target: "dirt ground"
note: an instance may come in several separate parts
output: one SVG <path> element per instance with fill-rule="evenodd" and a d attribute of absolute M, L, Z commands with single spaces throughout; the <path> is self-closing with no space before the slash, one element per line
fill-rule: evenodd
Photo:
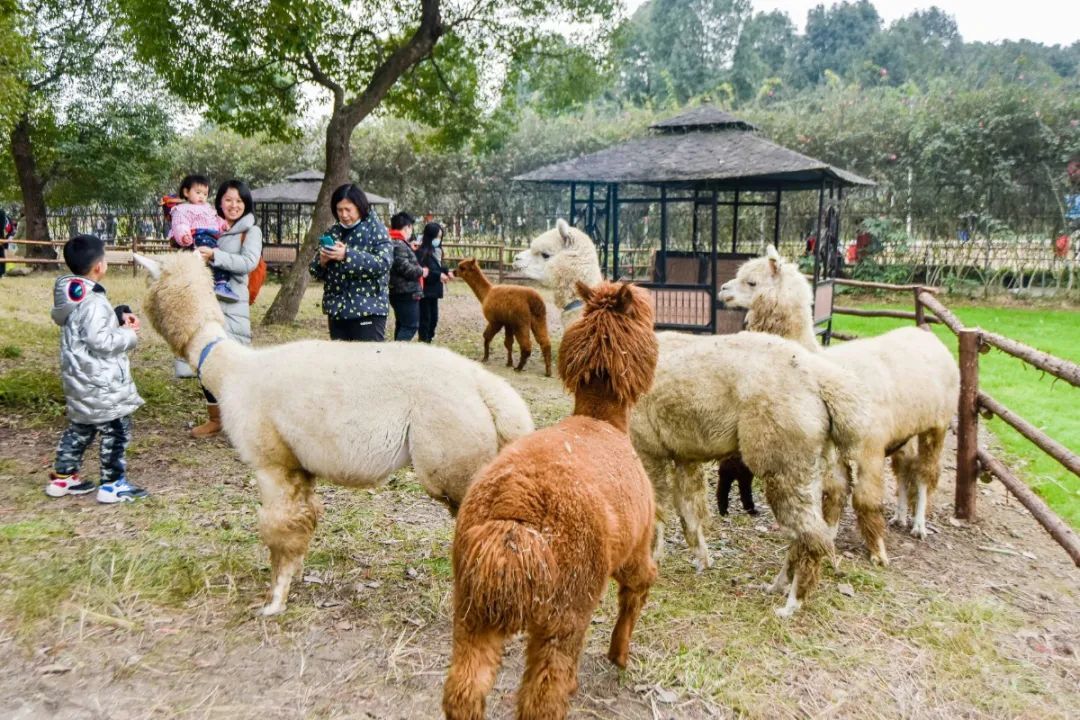
<path fill-rule="evenodd" d="M 449 607 L 451 518 L 401 471 L 380 491 L 354 491 L 323 485 L 324 514 L 302 580 L 294 584 L 288 612 L 271 620 L 255 617 L 269 584 L 268 557 L 255 535 L 256 497 L 251 474 L 222 438 L 200 443 L 187 438 L 184 420 L 198 420 L 199 395 L 191 381 L 171 381 L 166 350 L 152 336 L 133 362 L 147 367 L 146 388 L 159 382 L 177 397 L 172 410 L 148 411 L 138 419 L 130 460 L 132 479 L 151 489 L 154 498 L 128 507 L 98 506 L 91 497 L 50 500 L 41 492 L 62 420 L 57 413 L 0 405 L 0 718 L 437 718 L 450 647 Z M 977 523 L 961 527 L 950 521 L 953 470 L 952 445 L 930 518 L 933 534 L 920 542 L 894 528 L 889 533 L 890 568 L 872 568 L 847 517 L 838 542 L 840 561 L 797 617 L 781 622 L 770 610 L 779 600 L 757 589 L 776 572 L 784 545 L 759 494 L 760 516 L 713 517 L 708 535 L 717 564 L 701 575 L 694 573 L 682 538 L 674 532 L 655 588 L 633 639 L 631 667 L 620 673 L 604 657 L 616 609 L 611 591 L 598 611 L 581 665 L 573 718 L 872 717 L 1077 717 L 1080 693 L 1080 570 L 998 483 L 980 486 Z M 5 327 L 23 348 L 18 357 L 0 360 L 2 373 L 36 363 L 50 373 L 56 347 L 47 322 L 47 288 L 23 280 L 0 288 Z M 544 378 L 538 352 L 523 374 L 490 365 L 518 388 L 543 426 L 566 414 L 570 405 L 556 379 Z M 457 289 L 443 304 L 439 340 L 470 357 L 479 357 L 480 314 L 474 300 Z M 510 643 L 487 716 L 511 718 L 522 667 L 522 642 Z M 260 343 L 324 334 L 324 327 L 311 296 L 296 327 L 262 334 Z"/>

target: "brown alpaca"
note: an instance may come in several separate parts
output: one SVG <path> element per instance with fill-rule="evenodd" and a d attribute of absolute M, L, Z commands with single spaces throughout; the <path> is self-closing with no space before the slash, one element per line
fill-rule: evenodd
<path fill-rule="evenodd" d="M 509 285 L 493 285 L 486 277 L 474 258 L 461 260 L 457 267 L 457 275 L 467 283 L 481 303 L 483 314 L 488 323 L 483 333 L 484 345 L 484 363 L 489 359 L 490 343 L 500 330 L 505 328 L 505 345 L 507 352 L 507 367 L 513 367 L 512 349 L 513 339 L 517 339 L 521 354 L 516 370 L 522 371 L 531 353 L 530 329 L 540 346 L 545 362 L 545 375 L 551 377 L 551 349 L 546 320 L 546 309 L 542 296 L 532 288 Z"/>
<path fill-rule="evenodd" d="M 608 658 L 621 668 L 627 664 L 630 636 L 658 570 L 650 554 L 654 531 L 653 489 L 627 434 L 631 406 L 651 386 L 658 354 L 651 307 L 644 292 L 631 286 L 604 283 L 592 289 L 577 283 L 585 305 L 581 319 L 566 329 L 559 355 L 559 373 L 567 389 L 575 395 L 575 414 L 559 423 L 513 442 L 477 475 L 460 509 L 453 544 L 454 594 L 453 652 L 442 705 L 449 720 L 483 720 L 485 700 L 495 681 L 505 639 L 519 632 L 527 633 L 526 667 L 517 701 L 517 718 L 552 720 L 566 717 L 570 696 L 576 691 L 578 660 L 592 616 L 611 576 L 619 585 L 619 612 L 611 639 Z"/>

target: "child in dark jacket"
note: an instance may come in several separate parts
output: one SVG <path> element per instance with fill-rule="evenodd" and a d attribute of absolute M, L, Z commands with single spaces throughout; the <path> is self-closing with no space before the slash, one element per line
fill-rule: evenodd
<path fill-rule="evenodd" d="M 429 271 L 421 266 L 410 243 L 413 232 L 414 219 L 406 213 L 402 212 L 394 215 L 391 219 L 390 237 L 393 244 L 393 262 L 390 273 L 389 301 L 394 310 L 395 318 L 394 341 L 411 341 L 418 331 L 419 325 L 419 302 L 422 295 L 422 284 Z"/>

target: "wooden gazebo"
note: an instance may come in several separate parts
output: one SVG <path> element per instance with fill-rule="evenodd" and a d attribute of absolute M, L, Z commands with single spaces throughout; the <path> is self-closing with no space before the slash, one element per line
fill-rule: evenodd
<path fill-rule="evenodd" d="M 716 297 L 719 286 L 733 276 L 739 263 L 761 252 L 760 241 L 751 248 L 745 239 L 740 243 L 740 210 L 756 213 L 762 228 L 769 213 L 774 243 L 779 243 L 784 192 L 818 191 L 813 270 L 815 324 L 827 343 L 831 330 L 833 279 L 839 268 L 840 209 L 845 188 L 874 185 L 872 181 L 778 145 L 759 135 L 756 126 L 710 106 L 703 106 L 651 126 L 652 133 L 591 154 L 549 165 L 515 177 L 516 181 L 568 185 L 571 223 L 587 231 L 597 244 L 605 274 L 611 278 L 637 278 L 633 266 L 620 265 L 620 253 L 629 238 L 620 217 L 635 209 L 647 219 L 652 208 L 659 208 L 658 244 L 646 247 L 650 257 L 641 285 L 651 290 L 656 301 L 657 328 L 716 333 L 735 332 L 742 328 L 743 312 L 721 308 Z M 730 243 L 721 244 L 720 222 L 730 231 Z"/>

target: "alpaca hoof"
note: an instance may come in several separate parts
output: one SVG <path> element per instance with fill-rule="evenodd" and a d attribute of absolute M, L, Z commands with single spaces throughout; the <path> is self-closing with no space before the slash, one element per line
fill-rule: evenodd
<path fill-rule="evenodd" d="M 285 609 L 285 604 L 271 602 L 260 609 L 257 614 L 263 617 L 271 617 L 283 613 Z"/>
<path fill-rule="evenodd" d="M 701 574 L 706 570 L 712 567 L 713 562 L 709 554 L 704 554 L 696 557 L 693 561 L 693 565 L 697 574 Z"/>
<path fill-rule="evenodd" d="M 903 528 L 908 525 L 908 519 L 906 516 L 895 514 L 889 519 L 889 525 Z"/>
<path fill-rule="evenodd" d="M 785 619 L 790 618 L 801 606 L 801 602 L 795 601 L 797 602 L 787 604 L 781 607 L 774 608 L 774 612 L 777 617 Z"/>
<path fill-rule="evenodd" d="M 873 565 L 877 565 L 883 567 L 889 567 L 889 561 L 887 556 L 883 554 L 872 554 L 870 559 Z"/>
<path fill-rule="evenodd" d="M 610 650 L 608 654 L 608 659 L 620 669 L 626 669 L 628 662 L 628 651 L 618 652 L 614 650 Z"/>
<path fill-rule="evenodd" d="M 745 512 L 749 515 L 754 516 L 758 516 L 759 512 L 756 508 L 752 507 L 746 509 Z"/>
<path fill-rule="evenodd" d="M 917 525 L 913 525 L 910 531 L 911 536 L 921 540 L 925 540 L 928 534 L 925 525 L 919 525 L 915 524 Z"/>

